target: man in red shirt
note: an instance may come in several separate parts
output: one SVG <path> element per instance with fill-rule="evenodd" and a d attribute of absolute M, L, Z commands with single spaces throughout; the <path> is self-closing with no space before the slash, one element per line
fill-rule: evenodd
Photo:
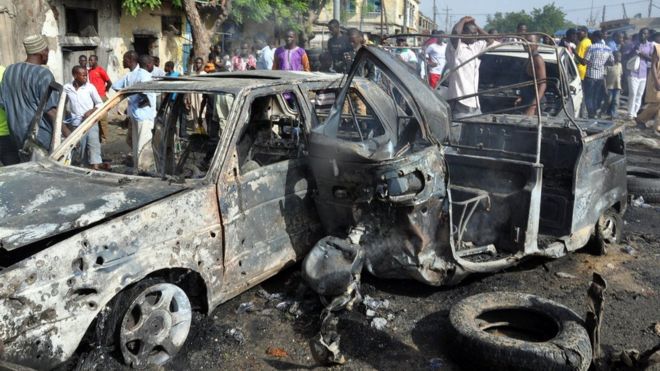
<path fill-rule="evenodd" d="M 89 68 L 88 73 L 88 80 L 96 89 L 99 95 L 104 102 L 107 100 L 106 94 L 112 85 L 112 83 L 106 71 L 102 67 L 98 65 L 98 59 L 96 55 L 90 55 L 88 59 Z M 106 120 L 103 119 L 99 122 L 100 136 L 102 142 L 106 140 L 106 135 L 107 131 Z"/>

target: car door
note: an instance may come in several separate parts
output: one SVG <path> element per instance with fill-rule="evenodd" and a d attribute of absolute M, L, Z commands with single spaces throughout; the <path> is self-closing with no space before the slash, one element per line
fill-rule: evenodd
<path fill-rule="evenodd" d="M 274 90 L 254 91 L 245 101 L 228 149 L 229 153 L 221 177 L 221 197 L 220 201 L 226 245 L 224 260 L 225 265 L 224 292 L 229 295 L 254 285 L 271 276 L 285 266 L 303 257 L 311 247 L 320 237 L 321 229 L 312 197 L 314 187 L 308 170 L 306 154 L 311 114 L 300 90 L 296 86 Z"/>
<path fill-rule="evenodd" d="M 47 90 L 41 98 L 38 108 L 29 126 L 27 138 L 20 149 L 19 153 L 23 161 L 29 161 L 39 153 L 45 156 L 48 152 L 40 143 L 38 139 L 40 135 L 39 131 L 44 129 L 40 127 L 41 120 L 44 116 L 46 111 L 47 105 L 53 101 L 54 94 L 58 102 L 55 122 L 51 122 L 51 130 L 50 151 L 54 150 L 60 143 L 62 139 L 61 129 L 67 100 L 67 96 L 63 92 L 63 85 L 52 81 Z"/>
<path fill-rule="evenodd" d="M 572 57 L 565 50 L 561 50 L 561 62 L 565 73 L 564 73 L 574 111 L 573 110 L 575 117 L 578 117 L 583 98 L 582 84 L 575 64 Z"/>

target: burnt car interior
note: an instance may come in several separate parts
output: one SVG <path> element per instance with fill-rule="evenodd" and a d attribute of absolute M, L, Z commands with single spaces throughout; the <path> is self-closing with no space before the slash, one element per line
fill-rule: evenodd
<path fill-rule="evenodd" d="M 238 155 L 240 170 L 242 174 L 264 166 L 286 160 L 299 158 L 304 151 L 306 139 L 303 119 L 298 108 L 300 104 L 294 92 L 285 92 L 280 94 L 263 95 L 255 98 L 250 105 L 248 124 L 244 128 L 236 147 Z"/>
<path fill-rule="evenodd" d="M 452 129 L 459 133 L 448 142 L 445 157 L 449 166 L 453 221 L 452 230 L 457 255 L 474 262 L 493 261 L 522 252 L 537 245 L 540 250 L 566 236 L 570 236 L 581 228 L 594 225 L 603 205 L 597 204 L 594 187 L 606 189 L 613 184 L 588 185 L 590 175 L 602 176 L 612 166 L 618 166 L 625 160 L 622 135 L 600 138 L 602 130 L 591 130 L 587 127 L 606 129 L 614 127 L 612 122 L 578 123 L 568 115 L 550 119 L 567 103 L 565 87 L 565 69 L 560 70 L 558 63 L 546 63 L 548 82 L 545 103 L 541 105 L 542 118 L 512 114 L 501 115 L 501 106 L 509 107 L 516 95 L 510 86 L 521 82 L 524 59 L 507 57 L 494 54 L 481 55 L 480 90 L 477 96 L 482 106 L 483 114 L 453 120 Z M 584 208 L 595 211 L 587 216 Z M 537 214 L 541 222 L 534 222 Z"/>

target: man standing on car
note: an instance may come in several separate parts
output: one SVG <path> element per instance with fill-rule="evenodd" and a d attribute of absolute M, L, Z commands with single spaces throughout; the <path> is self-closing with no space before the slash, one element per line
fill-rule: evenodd
<path fill-rule="evenodd" d="M 88 72 L 83 66 L 76 66 L 72 69 L 73 81 L 64 85 L 64 90 L 69 100 L 69 110 L 71 114 L 71 118 L 67 124 L 72 132 L 103 103 L 96 89 L 93 85 L 88 83 Z M 79 144 L 80 158 L 81 163 L 89 165 L 93 169 L 97 170 L 102 166 L 101 148 L 98 124 L 95 123 L 81 140 Z"/>
<path fill-rule="evenodd" d="M 448 44 L 446 53 L 448 68 L 451 71 L 448 77 L 448 99 L 453 100 L 452 107 L 452 114 L 456 118 L 481 114 L 479 99 L 477 95 L 459 100 L 455 99 L 463 96 L 472 95 L 478 93 L 480 59 L 474 57 L 485 51 L 492 42 L 478 39 L 473 38 L 455 38 Z M 454 27 L 452 31 L 452 35 L 464 35 L 468 36 L 487 35 L 487 32 L 477 26 L 473 17 L 467 16 L 462 18 Z M 460 69 L 452 70 L 461 65 Z"/>
<path fill-rule="evenodd" d="M 349 38 L 341 33 L 340 25 L 338 20 L 334 19 L 328 22 L 328 28 L 332 36 L 328 39 L 327 46 L 328 52 L 330 53 L 332 62 L 332 71 L 339 73 L 343 73 L 348 72 L 349 65 L 347 65 L 344 57 L 344 53 L 350 52 L 351 48 Z"/>
<path fill-rule="evenodd" d="M 154 125 L 156 101 L 155 93 L 147 93 L 145 94 L 133 94 L 128 99 L 128 113 L 132 134 L 132 151 L 134 168 L 138 171 L 145 169 L 140 160 L 140 156 L 146 148 L 152 137 L 152 130 Z M 138 64 L 138 54 L 134 51 L 127 51 L 123 57 L 123 67 L 131 70 L 128 74 L 111 86 L 115 90 L 119 90 L 142 82 L 151 81 L 152 77 L 149 72 L 141 68 Z"/>
<path fill-rule="evenodd" d="M 28 138 L 30 125 L 37 112 L 41 99 L 48 91 L 50 83 L 54 81 L 54 76 L 47 67 L 49 49 L 45 38 L 41 35 L 33 35 L 25 38 L 23 42 L 27 56 L 26 61 L 9 65 L 5 71 L 0 89 L 0 107 L 4 107 L 8 119 L 9 129 L 17 154 Z M 39 128 L 36 139 L 40 146 L 49 151 L 52 137 L 52 130 L 55 119 L 60 93 L 54 90 L 48 98 L 41 118 L 38 124 Z M 66 136 L 70 133 L 64 125 L 61 133 Z"/>
<path fill-rule="evenodd" d="M 588 118 L 592 119 L 596 117 L 597 111 L 605 97 L 604 96 L 606 91 L 605 82 L 605 64 L 613 61 L 613 57 L 611 49 L 607 46 L 603 40 L 601 31 L 593 31 L 591 39 L 593 43 L 589 48 L 584 58 L 586 62 L 587 68 L 586 74 L 583 83 L 585 91 L 585 96 Z"/>
<path fill-rule="evenodd" d="M 425 51 L 426 56 L 429 68 L 429 76 L 428 81 L 431 88 L 435 89 L 442 77 L 442 75 L 446 62 L 446 49 L 447 47 L 444 41 L 440 36 L 444 34 L 444 31 L 433 30 L 432 35 L 437 36 L 434 43 L 428 45 Z"/>

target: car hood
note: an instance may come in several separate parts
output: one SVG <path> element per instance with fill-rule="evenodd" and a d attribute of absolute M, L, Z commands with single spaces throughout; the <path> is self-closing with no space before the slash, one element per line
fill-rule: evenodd
<path fill-rule="evenodd" d="M 183 184 L 174 184 L 158 179 L 152 179 L 98 172 L 66 167 L 46 162 L 33 162 L 0 168 L 0 221 L 0 249 L 11 250 L 66 232 L 81 228 L 123 212 L 134 209 L 177 192 L 185 188 Z"/>

